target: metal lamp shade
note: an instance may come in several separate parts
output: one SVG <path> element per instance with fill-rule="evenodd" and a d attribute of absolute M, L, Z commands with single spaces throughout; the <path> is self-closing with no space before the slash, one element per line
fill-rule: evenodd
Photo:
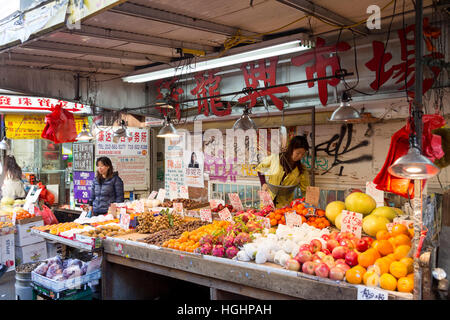
<path fill-rule="evenodd" d="M 92 135 L 87 129 L 85 124 L 83 124 L 83 128 L 81 132 L 77 135 L 76 140 L 79 141 L 89 141 L 95 138 Z"/>
<path fill-rule="evenodd" d="M 234 123 L 233 128 L 234 129 L 240 129 L 245 130 L 252 129 L 256 129 L 256 125 L 252 119 L 247 115 L 249 114 L 244 114 Z"/>
<path fill-rule="evenodd" d="M 6 137 L 4 137 L 2 141 L 0 143 L 0 150 L 10 150 L 10 147 L 8 143 L 7 142 Z"/>
<path fill-rule="evenodd" d="M 157 135 L 157 137 L 162 138 L 174 138 L 179 137 L 179 135 L 176 130 L 172 123 L 168 122 L 166 122 Z"/>
<path fill-rule="evenodd" d="M 350 106 L 351 105 L 347 102 L 342 102 L 340 106 L 333 112 L 329 120 L 330 121 L 343 122 L 351 120 L 360 119 L 360 114 L 357 110 Z"/>
<path fill-rule="evenodd" d="M 388 172 L 393 175 L 397 177 L 411 179 L 428 179 L 440 173 L 440 169 L 426 157 L 422 155 L 418 149 L 414 147 L 411 147 L 406 155 L 403 156 L 398 159 L 388 168 Z"/>

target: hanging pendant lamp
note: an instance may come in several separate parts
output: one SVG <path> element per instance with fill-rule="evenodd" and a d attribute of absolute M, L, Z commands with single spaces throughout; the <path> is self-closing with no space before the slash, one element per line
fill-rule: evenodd
<path fill-rule="evenodd" d="M 86 124 L 83 124 L 83 128 L 81 132 L 77 135 L 76 140 L 79 141 L 89 141 L 95 138 L 93 136 L 87 129 L 87 128 Z"/>
<path fill-rule="evenodd" d="M 158 138 L 174 138 L 179 137 L 179 134 L 178 134 L 176 129 L 172 123 L 171 122 L 170 117 L 166 116 L 163 127 L 160 130 L 157 135 Z"/>
<path fill-rule="evenodd" d="M 2 140 L 1 142 L 0 140 L 0 150 L 10 150 L 10 147 L 7 141 L 6 135 Z"/>
<path fill-rule="evenodd" d="M 246 130 L 251 129 L 255 129 L 257 128 L 255 123 L 254 122 L 249 116 L 249 109 L 247 108 L 245 108 L 243 112 L 243 115 L 234 123 L 233 128 L 233 129 L 237 130 L 238 129 Z"/>
<path fill-rule="evenodd" d="M 340 106 L 333 112 L 329 120 L 329 121 L 344 122 L 351 120 L 360 119 L 360 114 L 355 108 L 351 107 L 349 101 L 351 101 L 351 96 L 345 91 L 344 90 L 342 97 Z"/>

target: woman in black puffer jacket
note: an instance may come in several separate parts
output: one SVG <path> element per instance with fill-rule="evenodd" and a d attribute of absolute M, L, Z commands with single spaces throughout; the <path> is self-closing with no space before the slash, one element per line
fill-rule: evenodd
<path fill-rule="evenodd" d="M 107 157 L 99 157 L 96 162 L 97 170 L 97 175 L 91 190 L 91 196 L 89 201 L 92 211 L 92 215 L 106 214 L 111 203 L 122 203 L 124 200 L 124 192 L 123 181 L 118 175 L 118 173 L 113 171 L 113 166 L 111 160 Z"/>

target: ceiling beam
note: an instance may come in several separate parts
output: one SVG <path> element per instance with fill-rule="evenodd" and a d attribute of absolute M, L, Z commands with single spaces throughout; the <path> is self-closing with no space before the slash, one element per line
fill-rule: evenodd
<path fill-rule="evenodd" d="M 26 43 L 21 47 L 24 48 L 49 51 L 54 52 L 77 54 L 90 55 L 101 57 L 114 58 L 138 60 L 145 60 L 148 62 L 159 62 L 166 63 L 170 62 L 171 58 L 163 56 L 125 51 L 107 48 L 102 48 L 86 46 L 75 45 L 50 41 L 39 40 L 28 44 Z"/>
<path fill-rule="evenodd" d="M 232 27 L 208 21 L 166 11 L 156 9 L 131 3 L 124 3 L 109 10 L 110 12 L 137 17 L 160 22 L 203 31 L 229 36 L 234 36 L 239 29 Z M 252 35 L 251 32 L 241 30 L 243 35 Z"/>
<path fill-rule="evenodd" d="M 0 63 L 4 64 L 6 62 L 10 61 L 15 62 L 38 63 L 48 65 L 55 65 L 72 66 L 76 70 L 81 67 L 85 68 L 102 69 L 110 69 L 125 72 L 129 72 L 134 70 L 134 67 L 115 63 L 103 62 L 94 62 L 86 60 L 76 59 L 72 59 L 55 57 L 36 55 L 31 55 L 19 53 L 9 53 L 0 55 Z"/>
<path fill-rule="evenodd" d="M 313 3 L 312 1 L 304 0 L 276 0 L 279 2 L 294 8 L 307 14 L 313 16 L 317 17 L 330 23 L 339 25 L 340 26 L 352 25 L 356 23 L 352 21 L 331 11 L 330 10 Z M 369 30 L 365 26 L 365 24 L 363 24 L 350 29 L 362 35 L 369 35 Z"/>
<path fill-rule="evenodd" d="M 191 42 L 175 40 L 153 36 L 134 33 L 123 31 L 91 26 L 82 24 L 80 29 L 65 30 L 61 32 L 65 33 L 104 39 L 109 40 L 124 41 L 122 42 L 133 43 L 170 48 L 187 48 L 197 50 L 203 50 L 209 52 L 215 52 L 215 47 Z"/>

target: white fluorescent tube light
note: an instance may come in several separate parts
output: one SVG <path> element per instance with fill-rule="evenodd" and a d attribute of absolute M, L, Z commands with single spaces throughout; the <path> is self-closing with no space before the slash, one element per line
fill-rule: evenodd
<path fill-rule="evenodd" d="M 123 81 L 131 83 L 138 83 L 173 77 L 179 74 L 189 74 L 211 69 L 213 69 L 227 66 L 266 58 L 276 56 L 307 50 L 311 48 L 311 46 L 303 45 L 301 40 L 296 40 L 281 44 L 276 45 L 228 56 L 195 63 L 190 65 L 177 68 L 171 68 L 140 74 L 123 77 Z"/>

